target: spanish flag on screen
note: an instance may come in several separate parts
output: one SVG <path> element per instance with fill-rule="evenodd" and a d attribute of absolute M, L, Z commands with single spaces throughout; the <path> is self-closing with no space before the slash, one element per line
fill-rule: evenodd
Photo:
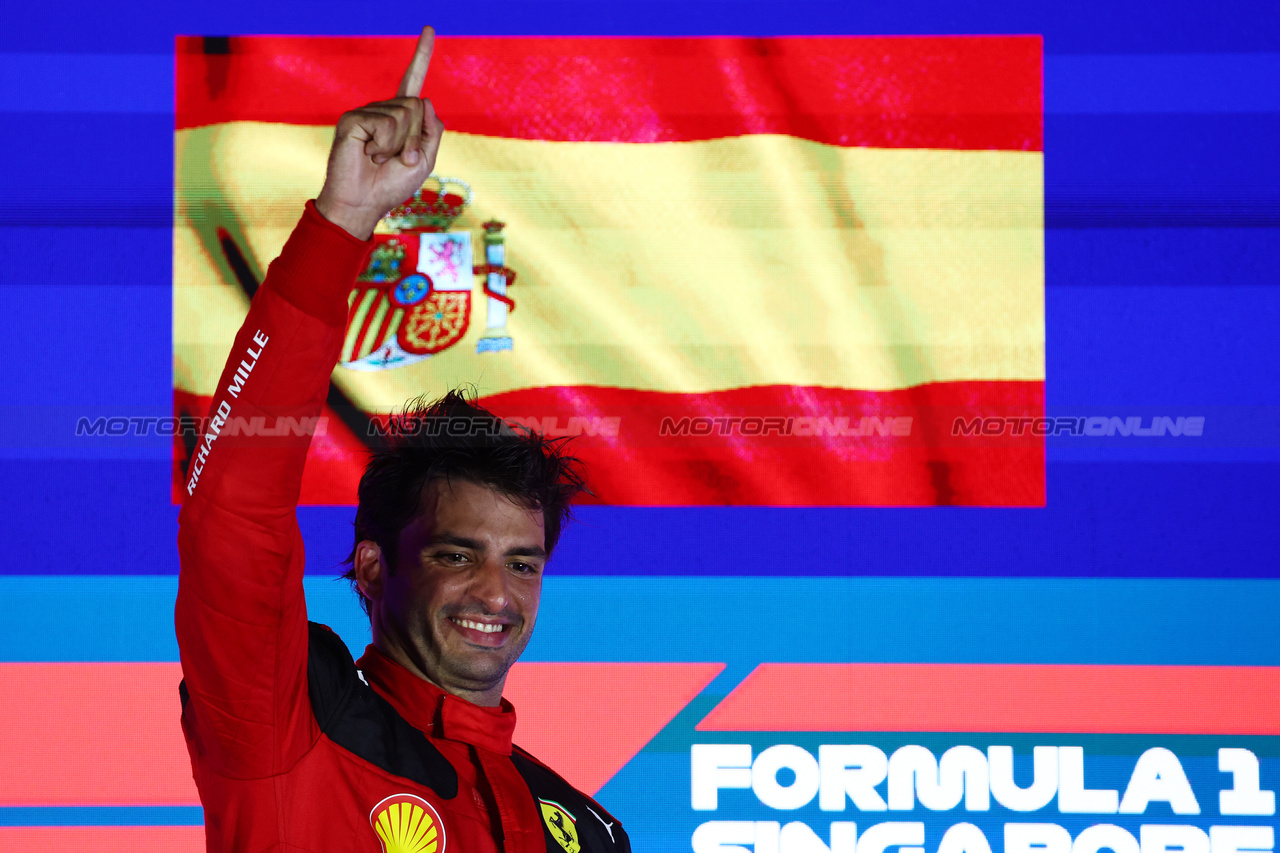
<path fill-rule="evenodd" d="M 352 504 L 366 449 L 392 411 L 412 397 L 470 385 L 488 407 L 525 427 L 574 438 L 597 502 L 628 505 L 1044 505 L 1044 439 L 1029 429 L 991 439 L 974 419 L 1042 416 L 1045 372 L 1041 45 L 1036 37 L 566 38 L 440 37 L 425 88 L 447 128 L 433 180 L 423 190 L 418 218 L 390 223 L 352 297 L 347 335 L 323 428 L 313 444 L 301 500 L 315 504 Z M 322 180 L 333 127 L 343 110 L 394 95 L 412 38 L 182 37 L 177 44 L 174 260 L 174 384 L 178 414 L 202 417 L 253 290 Z M 175 449 L 175 482 L 181 482 L 186 449 Z"/>

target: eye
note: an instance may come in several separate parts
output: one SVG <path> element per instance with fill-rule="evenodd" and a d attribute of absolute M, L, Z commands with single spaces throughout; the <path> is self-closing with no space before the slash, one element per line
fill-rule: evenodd
<path fill-rule="evenodd" d="M 466 563 L 469 559 L 467 555 L 460 552 L 442 552 L 437 554 L 438 558 L 446 562 L 455 563 Z"/>
<path fill-rule="evenodd" d="M 510 568 L 518 574 L 529 576 L 536 575 L 539 571 L 538 567 L 524 562 L 517 561 L 508 564 Z"/>

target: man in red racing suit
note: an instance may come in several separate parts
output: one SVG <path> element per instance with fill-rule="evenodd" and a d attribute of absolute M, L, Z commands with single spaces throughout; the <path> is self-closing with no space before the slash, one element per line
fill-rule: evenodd
<path fill-rule="evenodd" d="M 628 838 L 612 815 L 512 742 L 516 712 L 500 695 L 505 672 L 532 630 L 545 555 L 540 543 L 512 548 L 501 543 L 542 532 L 542 513 L 481 483 L 465 482 L 423 491 L 423 511 L 405 530 L 418 529 L 427 545 L 396 562 L 369 540 L 356 544 L 353 572 L 371 608 L 375 640 L 357 663 L 334 633 L 307 620 L 303 591 L 304 554 L 295 511 L 310 437 L 291 427 L 319 416 L 343 339 L 349 293 L 373 246 L 368 237 L 378 216 L 416 189 L 431 170 L 442 130 L 428 102 L 418 99 L 433 39 L 426 30 L 398 98 L 345 114 L 338 130 L 323 192 L 307 209 L 253 300 L 213 399 L 211 420 L 191 460 L 178 533 L 181 568 L 176 621 L 184 678 L 182 723 L 206 817 L 209 851 L 363 851 L 393 853 L 568 853 L 630 850 Z M 264 429 L 233 429 L 254 421 Z"/>

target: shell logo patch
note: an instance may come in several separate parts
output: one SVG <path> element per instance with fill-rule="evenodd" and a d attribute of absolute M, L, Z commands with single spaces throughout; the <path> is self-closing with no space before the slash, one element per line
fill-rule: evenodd
<path fill-rule="evenodd" d="M 567 853 L 579 853 L 580 846 L 576 824 L 576 820 L 570 813 L 557 803 L 539 798 L 539 802 L 544 821 L 552 836 Z"/>
<path fill-rule="evenodd" d="M 387 797 L 374 806 L 370 814 L 370 823 L 381 841 L 384 853 L 443 853 L 445 846 L 444 829 L 438 814 L 428 802 L 412 794 L 403 793 Z"/>

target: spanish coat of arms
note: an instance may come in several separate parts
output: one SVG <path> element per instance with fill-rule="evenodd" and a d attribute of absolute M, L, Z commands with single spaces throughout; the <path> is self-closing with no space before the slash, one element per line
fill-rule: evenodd
<path fill-rule="evenodd" d="M 472 192 L 468 183 L 455 178 L 432 176 L 439 188 L 424 187 L 382 219 L 387 233 L 375 233 L 373 253 L 352 294 L 340 362 L 344 368 L 367 371 L 389 369 L 415 363 L 452 347 L 464 337 L 470 324 L 474 275 L 483 275 L 487 306 L 486 332 L 477 343 L 477 352 L 495 352 L 512 349 L 512 339 L 505 333 L 507 314 L 515 305 L 505 292 L 516 276 L 505 264 L 503 222 L 484 222 L 485 264 L 474 265 L 471 232 L 447 230 L 471 202 Z"/>

